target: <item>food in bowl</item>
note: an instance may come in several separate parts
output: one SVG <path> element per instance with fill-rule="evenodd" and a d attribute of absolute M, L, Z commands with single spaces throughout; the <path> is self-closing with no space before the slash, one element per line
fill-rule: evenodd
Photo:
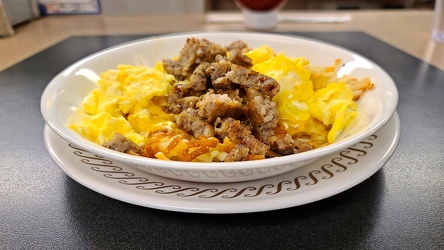
<path fill-rule="evenodd" d="M 300 153 L 333 143 L 359 112 L 355 102 L 368 90 L 374 86 L 368 78 L 357 79 L 349 76 L 338 77 L 336 73 L 341 63 L 338 58 L 331 66 L 317 67 L 310 65 L 309 60 L 302 57 L 288 57 L 284 54 L 276 54 L 272 48 L 265 45 L 251 49 L 246 43 L 239 41 L 223 46 L 203 38 L 190 37 L 177 58 L 160 60 L 153 68 L 142 66 L 120 65 L 101 74 L 98 85 L 86 98 L 70 120 L 68 126 L 85 137 L 105 147 L 130 154 L 166 160 L 183 161 L 223 162 L 254 160 Z"/>

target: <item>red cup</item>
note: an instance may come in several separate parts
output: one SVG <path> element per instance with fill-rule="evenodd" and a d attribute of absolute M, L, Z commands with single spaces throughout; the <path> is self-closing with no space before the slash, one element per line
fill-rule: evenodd
<path fill-rule="evenodd" d="M 287 1 L 285 0 L 236 0 L 237 3 L 241 5 L 245 8 L 254 11 L 270 11 L 279 7 Z"/>
<path fill-rule="evenodd" d="M 247 28 L 257 30 L 264 30 L 271 29 L 275 27 L 277 23 L 277 18 L 278 10 L 283 6 L 284 6 L 287 0 L 235 0 L 236 3 L 242 11 L 244 24 Z"/>

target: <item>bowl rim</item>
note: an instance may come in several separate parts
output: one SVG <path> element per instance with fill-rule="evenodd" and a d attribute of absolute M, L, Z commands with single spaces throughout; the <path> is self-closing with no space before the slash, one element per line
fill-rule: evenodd
<path fill-rule="evenodd" d="M 79 147 L 103 157 L 125 163 L 156 168 L 162 168 L 170 170 L 209 171 L 247 170 L 259 168 L 285 165 L 297 162 L 311 161 L 319 158 L 339 151 L 352 146 L 363 140 L 384 126 L 395 113 L 398 102 L 398 92 L 395 83 L 391 77 L 384 69 L 374 62 L 366 57 L 358 53 L 351 50 L 335 44 L 311 38 L 291 34 L 254 32 L 242 31 L 201 31 L 197 32 L 183 32 L 158 35 L 154 35 L 118 44 L 91 54 L 75 62 L 54 76 L 45 88 L 42 95 L 40 104 L 42 116 L 50 128 L 57 134 L 69 142 L 74 144 Z M 216 35 L 231 36 L 247 35 L 251 37 L 261 37 L 265 36 L 286 39 L 294 39 L 321 44 L 328 47 L 332 47 L 353 55 L 358 56 L 370 63 L 377 70 L 384 74 L 388 83 L 392 85 L 392 100 L 393 104 L 390 109 L 385 111 L 386 115 L 382 117 L 373 127 L 369 127 L 349 139 L 308 151 L 296 154 L 290 155 L 251 161 L 227 162 L 196 162 L 168 161 L 139 156 L 130 155 L 106 148 L 98 144 L 92 142 L 80 135 L 78 138 L 72 138 L 50 120 L 50 110 L 46 104 L 47 99 L 57 79 L 63 76 L 67 72 L 72 71 L 77 67 L 90 60 L 104 54 L 109 53 L 115 50 L 158 39 L 167 39 L 184 38 L 192 36 L 212 36 Z"/>

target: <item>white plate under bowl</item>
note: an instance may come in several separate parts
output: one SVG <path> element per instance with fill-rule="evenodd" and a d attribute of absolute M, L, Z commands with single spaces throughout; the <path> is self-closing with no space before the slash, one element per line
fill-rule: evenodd
<path fill-rule="evenodd" d="M 322 157 L 339 151 L 351 146 L 367 138 L 382 127 L 390 118 L 396 110 L 398 94 L 395 84 L 389 75 L 376 64 L 360 55 L 346 49 L 320 41 L 294 36 L 271 34 L 239 32 L 213 32 L 209 33 L 188 33 L 154 37 L 138 40 L 113 47 L 94 54 L 73 64 L 55 77 L 46 88 L 41 99 L 41 109 L 43 117 L 50 128 L 64 139 L 84 149 L 112 160 L 126 163 L 148 172 L 166 177 L 190 181 L 205 182 L 233 182 L 251 180 L 268 177 L 293 170 Z M 166 161 L 134 156 L 114 151 L 98 145 L 84 138 L 68 128 L 65 124 L 75 108 L 80 106 L 83 99 L 91 90 L 97 87 L 96 80 L 101 73 L 110 69 L 115 69 L 119 64 L 142 65 L 153 67 L 158 60 L 177 56 L 189 37 L 206 38 L 223 46 L 237 40 L 244 40 L 250 47 L 254 48 L 265 44 L 273 48 L 276 53 L 282 52 L 291 57 L 305 57 L 309 59 L 311 65 L 324 66 L 331 65 L 335 59 L 341 59 L 343 65 L 339 72 L 348 74 L 357 78 L 370 77 L 371 81 L 375 84 L 375 88 L 365 93 L 358 102 L 358 106 L 369 119 L 368 125 L 348 136 L 330 145 L 303 153 L 262 160 L 231 163 L 197 163 Z"/>
<path fill-rule="evenodd" d="M 44 135 L 46 146 L 52 158 L 63 171 L 77 182 L 97 192 L 112 198 L 129 203 L 146 207 L 172 211 L 221 214 L 226 213 L 242 213 L 274 210 L 301 205 L 323 199 L 344 191 L 364 181 L 380 169 L 389 159 L 395 150 L 399 140 L 400 128 L 399 116 L 395 113 L 389 122 L 381 129 L 364 140 L 335 154 L 329 155 L 298 169 L 276 176 L 253 181 L 233 183 L 195 183 L 165 178 L 141 171 L 126 164 L 118 162 L 92 154 L 66 141 L 55 133 L 46 125 Z"/>

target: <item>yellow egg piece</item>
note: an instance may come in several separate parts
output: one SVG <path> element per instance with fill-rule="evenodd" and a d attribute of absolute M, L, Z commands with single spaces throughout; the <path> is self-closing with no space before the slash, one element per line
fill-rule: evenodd
<path fill-rule="evenodd" d="M 130 140 L 140 145 L 144 143 L 145 136 L 160 123 L 172 121 L 172 117 L 163 111 L 162 106 L 166 106 L 166 97 L 170 91 L 175 80 L 173 76 L 165 73 L 159 65 L 155 68 L 149 68 L 142 66 L 119 65 L 117 69 L 104 72 L 100 75 L 98 82 L 98 88 L 92 91 L 84 100 L 82 104 L 81 109 L 76 115 L 77 119 L 70 119 L 75 121 L 67 126 L 93 141 L 102 144 L 112 139 L 115 133 L 120 133 Z"/>
<path fill-rule="evenodd" d="M 253 64 L 255 64 L 263 62 L 268 60 L 274 57 L 275 55 L 274 51 L 268 46 L 264 45 L 263 45 L 259 47 L 251 50 L 244 54 L 247 56 L 251 59 Z"/>
<path fill-rule="evenodd" d="M 252 69 L 258 72 L 274 78 L 280 85 L 280 91 L 273 99 L 277 104 L 278 110 L 280 115 L 279 126 L 284 129 L 293 137 L 306 140 L 314 146 L 317 147 L 334 142 L 338 136 L 356 115 L 356 105 L 353 101 L 353 92 L 343 83 L 335 83 L 323 82 L 322 85 L 316 82 L 316 89 L 313 85 L 312 80 L 319 80 L 319 74 L 313 77 L 309 65 L 309 61 L 305 58 L 292 58 L 288 57 L 283 54 L 276 55 L 269 47 L 260 47 L 247 53 L 247 54 L 253 61 Z M 323 72 L 334 72 L 334 68 L 341 62 L 336 60 L 334 66 L 320 69 Z M 327 78 L 322 80 L 327 82 Z"/>

